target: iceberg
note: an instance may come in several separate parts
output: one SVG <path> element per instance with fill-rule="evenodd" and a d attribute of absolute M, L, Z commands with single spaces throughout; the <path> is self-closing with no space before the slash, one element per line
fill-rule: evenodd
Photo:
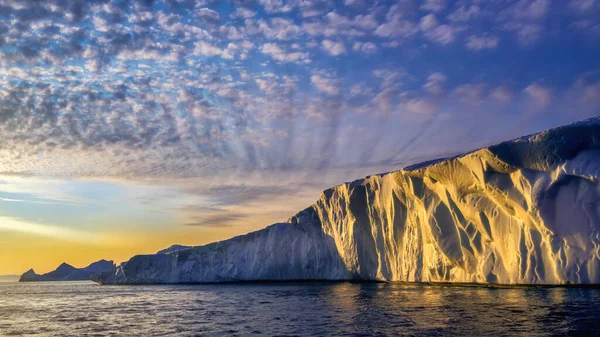
<path fill-rule="evenodd" d="M 251 281 L 332 280 L 478 283 L 483 284 L 535 284 L 554 285 L 600 284 L 600 119 L 595 118 L 505 142 L 458 156 L 410 166 L 398 171 L 374 175 L 325 190 L 318 201 L 283 223 L 275 224 L 258 231 L 198 247 L 176 247 L 153 255 L 138 255 L 109 271 L 94 275 L 92 279 L 101 284 L 208 283 Z"/>
<path fill-rule="evenodd" d="M 175 244 L 176 245 L 173 245 L 168 248 L 158 251 L 157 254 L 165 254 L 173 252 L 180 250 L 192 248 L 191 246 L 187 246 Z"/>
<path fill-rule="evenodd" d="M 113 261 L 102 260 L 95 262 L 84 268 L 76 268 L 66 263 L 62 263 L 56 270 L 42 275 L 36 274 L 32 268 L 20 276 L 19 282 L 53 281 L 79 281 L 90 280 L 92 275 L 113 270 L 115 266 Z"/>

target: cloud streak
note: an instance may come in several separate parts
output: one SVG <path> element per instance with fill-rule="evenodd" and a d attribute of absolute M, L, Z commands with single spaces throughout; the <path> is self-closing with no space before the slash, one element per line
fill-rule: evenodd
<path fill-rule="evenodd" d="M 0 231 L 13 232 L 56 239 L 72 242 L 80 243 L 93 244 L 101 243 L 100 242 L 99 236 L 92 233 L 59 226 L 33 222 L 24 219 L 9 217 L 0 217 Z"/>

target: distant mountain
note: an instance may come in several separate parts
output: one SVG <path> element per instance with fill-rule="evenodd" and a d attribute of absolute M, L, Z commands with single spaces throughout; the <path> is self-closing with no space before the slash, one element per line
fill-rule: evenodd
<path fill-rule="evenodd" d="M 600 284 L 600 117 L 509 141 L 458 156 L 411 166 L 398 171 L 372 176 L 325 190 L 317 202 L 284 223 L 276 224 L 255 232 L 202 246 L 184 249 L 169 248 L 165 254 L 135 256 L 109 272 L 94 275 L 93 279 L 102 284 L 206 283 L 275 280 L 355 280 L 513 284 Z"/>
<path fill-rule="evenodd" d="M 92 275 L 112 270 L 114 267 L 114 261 L 101 260 L 96 262 L 95 262 L 84 268 L 76 268 L 66 263 L 62 263 L 56 270 L 42 275 L 36 274 L 33 268 L 26 272 L 20 277 L 19 282 L 53 281 L 77 281 L 90 280 Z"/>

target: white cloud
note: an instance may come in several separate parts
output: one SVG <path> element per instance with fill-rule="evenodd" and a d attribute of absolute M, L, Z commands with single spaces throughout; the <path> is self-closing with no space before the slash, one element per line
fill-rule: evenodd
<path fill-rule="evenodd" d="M 276 43 L 265 43 L 261 48 L 261 53 L 271 56 L 274 60 L 284 62 L 289 62 L 310 63 L 310 59 L 307 53 L 301 52 L 294 52 L 288 53 L 284 50 Z"/>
<path fill-rule="evenodd" d="M 373 76 L 375 76 L 381 84 L 381 88 L 396 88 L 402 85 L 401 79 L 407 75 L 404 69 L 400 68 L 396 68 L 395 70 L 383 69 L 377 69 L 373 71 Z"/>
<path fill-rule="evenodd" d="M 304 0 L 299 2 L 299 7 L 301 8 L 301 12 L 302 16 L 306 18 L 318 16 L 323 14 L 329 11 L 329 10 L 333 5 L 333 0 Z"/>
<path fill-rule="evenodd" d="M 335 42 L 327 39 L 322 41 L 322 49 L 326 51 L 329 55 L 336 56 L 346 53 L 345 45 L 341 42 Z"/>
<path fill-rule="evenodd" d="M 202 41 L 195 43 L 194 53 L 195 55 L 214 56 L 221 55 L 222 51 L 220 48 L 214 45 Z"/>
<path fill-rule="evenodd" d="M 251 10 L 247 8 L 241 7 L 237 7 L 233 15 L 236 17 L 244 18 L 246 19 L 254 17 L 256 14 L 256 12 Z"/>
<path fill-rule="evenodd" d="M 340 88 L 336 85 L 335 80 L 317 75 L 312 75 L 311 80 L 312 84 L 316 87 L 318 91 L 322 92 L 330 96 L 337 96 L 340 92 Z"/>
<path fill-rule="evenodd" d="M 267 22 L 263 20 L 258 20 L 258 29 L 262 32 L 265 37 L 272 39 L 285 40 L 289 40 L 294 38 L 299 35 L 301 31 L 300 27 L 294 24 L 292 20 L 285 19 L 281 18 L 272 18 L 270 21 L 270 26 Z"/>
<path fill-rule="evenodd" d="M 344 16 L 336 13 L 337 12 L 330 12 L 325 16 L 330 25 L 336 28 L 340 29 L 347 28 L 351 27 L 353 23 L 351 20 Z"/>
<path fill-rule="evenodd" d="M 541 37 L 542 29 L 541 25 L 532 24 L 528 24 L 522 26 L 517 29 L 517 40 L 520 45 L 524 46 L 528 46 L 534 43 Z"/>
<path fill-rule="evenodd" d="M 110 26 L 109 26 L 107 21 L 101 17 L 95 16 L 94 18 L 93 16 L 92 22 L 94 26 L 95 29 L 100 32 L 107 32 L 110 30 Z"/>
<path fill-rule="evenodd" d="M 507 103 L 508 102 L 512 99 L 513 95 L 512 91 L 509 89 L 503 86 L 499 86 L 491 91 L 490 95 L 493 100 L 503 103 Z"/>
<path fill-rule="evenodd" d="M 495 49 L 498 45 L 498 38 L 494 36 L 482 35 L 472 35 L 467 39 L 466 46 L 469 49 L 475 51 L 480 51 L 486 49 Z"/>
<path fill-rule="evenodd" d="M 325 24 L 323 22 L 317 21 L 319 22 L 313 22 L 303 23 L 303 29 L 305 33 L 311 36 L 318 36 L 322 35 L 329 36 L 336 35 L 338 31 L 332 31 L 326 32 L 327 28 Z"/>
<path fill-rule="evenodd" d="M 378 50 L 377 46 L 372 42 L 357 42 L 359 41 L 355 42 L 352 48 L 353 51 L 362 52 L 366 54 L 375 54 Z"/>
<path fill-rule="evenodd" d="M 569 7 L 576 10 L 577 11 L 584 12 L 590 10 L 597 4 L 597 0 L 571 0 L 569 3 Z"/>
<path fill-rule="evenodd" d="M 371 100 L 373 101 L 381 112 L 387 114 L 391 113 L 394 107 L 394 103 L 393 100 L 395 91 L 391 88 L 385 88 Z"/>
<path fill-rule="evenodd" d="M 361 28 L 365 30 L 372 30 L 376 29 L 379 25 L 379 23 L 376 16 L 376 13 L 369 13 L 371 14 L 363 15 L 361 14 L 356 16 L 354 19 L 354 25 Z"/>
<path fill-rule="evenodd" d="M 436 105 L 428 101 L 421 99 L 411 99 L 404 103 L 403 105 L 406 110 L 411 113 L 421 115 L 429 115 L 433 113 L 437 109 Z"/>
<path fill-rule="evenodd" d="M 294 7 L 288 4 L 284 5 L 283 1 L 281 0 L 259 0 L 259 3 L 264 6 L 265 10 L 269 13 L 275 13 L 279 12 L 284 13 L 290 12 L 292 9 Z"/>
<path fill-rule="evenodd" d="M 430 31 L 437 27 L 438 26 L 438 22 L 434 14 L 429 14 L 423 17 L 422 17 L 420 21 L 419 26 L 422 31 Z"/>
<path fill-rule="evenodd" d="M 358 15 L 352 20 L 347 17 L 335 12 L 330 12 L 322 17 L 303 22 L 302 27 L 305 33 L 311 36 L 320 36 L 331 37 L 340 35 L 353 37 L 358 36 L 364 36 L 365 34 L 364 29 L 374 29 L 377 23 L 373 21 L 374 17 Z"/>
<path fill-rule="evenodd" d="M 240 49 L 238 45 L 234 43 L 229 43 L 226 49 L 223 50 L 221 56 L 224 59 L 233 59 Z"/>
<path fill-rule="evenodd" d="M 455 31 L 451 26 L 447 25 L 441 25 L 437 27 L 432 31 L 427 33 L 426 36 L 431 40 L 439 44 L 445 45 L 453 42 L 455 38 Z"/>
<path fill-rule="evenodd" d="M 463 85 L 459 86 L 454 89 L 454 93 L 462 103 L 469 105 L 477 105 L 481 104 L 484 98 L 485 94 L 485 86 L 482 84 L 476 84 L 468 83 Z"/>
<path fill-rule="evenodd" d="M 244 36 L 236 27 L 232 26 L 221 26 L 219 30 L 227 39 L 232 40 L 237 40 L 242 39 L 245 37 Z"/>
<path fill-rule="evenodd" d="M 468 6 L 463 5 L 447 16 L 448 20 L 455 22 L 466 22 L 473 19 L 478 17 L 481 15 L 481 11 L 480 7 L 476 5 L 472 5 Z"/>
<path fill-rule="evenodd" d="M 524 91 L 528 96 L 531 100 L 535 107 L 540 110 L 543 110 L 549 107 L 552 99 L 552 90 L 540 84 L 534 83 L 525 88 Z"/>
<path fill-rule="evenodd" d="M 365 4 L 364 1 L 365 0 L 345 0 L 344 3 L 347 6 L 363 6 Z"/>
<path fill-rule="evenodd" d="M 453 42 L 455 33 L 453 28 L 451 26 L 443 24 L 439 25 L 437 20 L 434 14 L 429 14 L 421 18 L 419 26 L 422 31 L 427 38 L 433 42 L 444 45 Z"/>
<path fill-rule="evenodd" d="M 426 0 L 424 4 L 421 7 L 422 9 L 434 12 L 438 12 L 442 11 L 445 7 L 446 6 L 445 1 L 446 0 Z"/>
<path fill-rule="evenodd" d="M 405 20 L 395 20 L 391 21 L 388 21 L 381 25 L 375 30 L 375 34 L 382 37 L 406 37 L 414 35 L 417 31 L 417 27 L 413 22 Z"/>
<path fill-rule="evenodd" d="M 423 86 L 424 89 L 429 92 L 433 94 L 438 95 L 444 92 L 443 85 L 447 79 L 445 75 L 441 73 L 437 72 L 430 74 L 427 79 L 427 81 Z"/>
<path fill-rule="evenodd" d="M 586 111 L 590 111 L 596 115 L 600 108 L 600 81 L 594 79 L 593 77 L 587 78 L 584 76 L 576 80 L 569 90 L 566 96 L 577 105 L 577 113 L 585 113 Z M 592 73 L 587 75 L 593 75 Z"/>
<path fill-rule="evenodd" d="M 220 17 L 219 13 L 215 11 L 208 8 L 201 8 L 197 10 L 197 14 L 200 19 L 208 21 L 213 22 L 214 22 L 220 19 Z"/>
<path fill-rule="evenodd" d="M 520 0 L 511 9 L 510 13 L 514 18 L 521 19 L 537 20 L 543 18 L 546 14 L 550 5 L 550 0 Z"/>

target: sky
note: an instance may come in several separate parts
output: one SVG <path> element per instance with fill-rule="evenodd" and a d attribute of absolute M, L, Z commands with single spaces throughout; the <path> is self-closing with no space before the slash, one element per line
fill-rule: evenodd
<path fill-rule="evenodd" d="M 452 155 L 530 133 L 600 115 L 600 0 L 424 0 L 379 1 L 375 0 L 146 0 L 140 1 L 94 0 L 0 0 L 0 274 L 19 274 L 31 268 L 40 273 L 55 269 L 63 260 L 79 268 L 102 258 L 123 262 L 135 254 L 151 254 L 172 244 L 200 245 L 256 230 L 288 218 L 317 200 L 323 189 L 372 174 L 391 171 L 417 162 Z"/>

